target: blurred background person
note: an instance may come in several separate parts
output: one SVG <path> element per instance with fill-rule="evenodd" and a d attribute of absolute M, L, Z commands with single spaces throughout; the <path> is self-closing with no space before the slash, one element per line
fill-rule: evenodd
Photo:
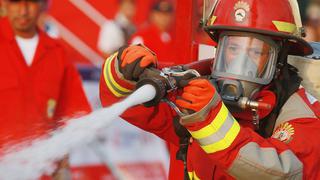
<path fill-rule="evenodd" d="M 305 39 L 310 42 L 319 42 L 320 40 L 320 2 L 314 0 L 309 3 L 307 7 L 305 23 L 306 32 L 306 36 Z"/>
<path fill-rule="evenodd" d="M 4 16 L 4 11 L 0 0 L 0 17 Z"/>
<path fill-rule="evenodd" d="M 105 22 L 101 28 L 98 39 L 98 49 L 101 51 L 104 58 L 108 57 L 111 53 L 115 51 L 122 46 L 127 44 L 128 41 L 131 36 L 136 30 L 136 28 L 133 22 L 133 19 L 136 13 L 136 7 L 135 0 L 119 0 L 119 9 L 116 15 L 114 20 L 112 20 Z"/>
<path fill-rule="evenodd" d="M 59 120 L 66 117 L 70 117 L 79 113 L 88 113 L 91 109 L 83 91 L 80 77 L 77 71 L 71 62 L 65 58 L 65 54 L 63 49 L 56 40 L 54 40 L 49 37 L 37 27 L 37 23 L 40 16 L 47 8 L 47 0 L 1 0 L 1 4 L 5 10 L 6 16 L 0 19 L 0 60 L 1 58 L 0 95 L 0 152 L 13 145 L 23 142 L 28 142 L 38 137 L 46 136 L 49 132 L 55 129 L 60 125 Z"/>
<path fill-rule="evenodd" d="M 172 32 L 171 34 L 173 19 L 173 4 L 169 1 L 162 0 L 155 3 L 152 7 L 149 17 L 149 23 L 145 27 L 141 28 L 138 32 L 133 35 L 131 41 L 130 39 L 130 44 L 143 44 L 150 48 L 156 53 L 159 60 L 160 65 L 165 66 L 174 65 L 173 55 L 172 51 L 173 43 Z"/>
<path fill-rule="evenodd" d="M 311 0 L 298 0 L 297 2 L 299 7 L 301 19 L 302 23 L 305 24 L 307 16 L 307 12 L 306 12 Z"/>

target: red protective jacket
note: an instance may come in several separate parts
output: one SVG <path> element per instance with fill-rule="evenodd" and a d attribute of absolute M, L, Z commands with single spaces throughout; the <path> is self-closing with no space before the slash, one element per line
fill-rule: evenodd
<path fill-rule="evenodd" d="M 0 86 L 0 149 L 10 144 L 19 142 L 20 140 L 43 135 L 47 131 L 58 126 L 57 121 L 65 117 L 69 117 L 78 112 L 89 112 L 91 109 L 83 90 L 79 74 L 73 65 L 65 58 L 65 54 L 61 46 L 54 40 L 50 38 L 44 33 L 39 30 L 39 42 L 32 65 L 29 67 L 26 63 L 20 50 L 15 40 L 13 32 L 7 19 L 0 19 L 0 26 Z"/>
<path fill-rule="evenodd" d="M 188 171 L 190 179 L 283 179 L 287 178 L 306 179 L 320 179 L 320 144 L 318 140 L 320 137 L 320 123 L 319 119 L 320 115 L 320 106 L 319 102 L 307 96 L 304 89 L 300 89 L 290 97 L 283 107 L 280 114 L 277 119 L 273 136 L 270 138 L 264 139 L 250 128 L 243 126 L 241 120 L 235 121 L 225 106 L 221 103 L 211 111 L 209 120 L 200 130 L 193 127 L 188 128 L 194 139 L 188 149 Z M 121 117 L 130 123 L 155 134 L 161 138 L 178 146 L 178 138 L 174 131 L 172 120 L 175 114 L 167 104 L 161 103 L 157 106 L 147 108 L 141 105 L 128 109 Z M 100 84 L 100 97 L 103 105 L 108 106 L 120 100 L 130 93 L 135 83 L 125 80 L 117 69 L 117 63 L 116 56 L 112 56 L 105 61 Z M 170 172 L 170 179 L 183 179 L 180 173 Z M 176 157 L 174 152 L 170 157 Z M 210 121 L 211 117 L 215 121 Z M 222 128 L 212 128 L 218 126 Z M 178 171 L 183 172 L 183 168 Z"/>

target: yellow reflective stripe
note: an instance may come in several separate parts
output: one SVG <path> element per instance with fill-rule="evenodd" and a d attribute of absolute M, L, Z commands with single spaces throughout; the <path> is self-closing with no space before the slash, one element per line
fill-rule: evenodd
<path fill-rule="evenodd" d="M 111 69 L 111 60 L 110 60 L 108 68 L 108 73 L 109 73 L 112 84 L 119 90 L 125 93 L 129 93 L 133 91 L 132 90 L 125 88 L 118 84 L 114 79 L 111 72 L 112 72 Z M 118 53 L 116 53 L 115 52 L 114 57 L 116 57 Z M 112 59 L 114 59 L 113 57 Z"/>
<path fill-rule="evenodd" d="M 213 25 L 217 17 L 218 16 L 212 16 L 210 20 L 210 25 Z"/>
<path fill-rule="evenodd" d="M 200 147 L 207 153 L 212 153 L 223 150 L 229 147 L 235 139 L 239 133 L 240 131 L 240 126 L 236 120 L 234 120 L 234 122 L 232 126 L 229 131 L 223 139 L 215 143 L 209 145 L 203 146 Z"/>
<path fill-rule="evenodd" d="M 223 124 L 227 119 L 229 112 L 226 106 L 222 103 L 221 109 L 220 110 L 216 116 L 215 118 L 210 124 L 203 128 L 197 131 L 189 131 L 193 138 L 197 139 L 201 139 L 209 136 L 215 133 L 220 129 Z"/>
<path fill-rule="evenodd" d="M 105 82 L 109 90 L 117 97 L 122 97 L 123 95 L 119 93 L 113 88 L 111 84 L 108 80 L 108 76 L 107 78 L 108 75 L 110 78 L 110 73 L 109 71 L 107 76 L 107 73 L 108 67 L 112 60 L 115 56 L 115 54 L 114 54 L 110 56 L 106 61 L 103 71 Z"/>
<path fill-rule="evenodd" d="M 294 24 L 282 21 L 272 21 L 273 23 L 276 27 L 278 31 L 290 33 L 294 33 L 297 29 L 296 25 Z"/>
<path fill-rule="evenodd" d="M 103 72 L 104 78 L 107 85 L 107 86 L 112 93 L 117 97 L 121 97 L 125 96 L 129 93 L 133 91 L 128 89 L 127 89 L 118 84 L 114 79 L 112 74 L 111 67 L 112 60 L 117 56 L 117 53 L 115 53 L 109 57 L 106 61 L 106 63 L 104 67 Z"/>
<path fill-rule="evenodd" d="M 200 180 L 199 176 L 198 178 L 197 176 L 195 172 L 196 171 L 191 171 L 193 172 L 188 172 L 189 179 L 192 180 Z"/>

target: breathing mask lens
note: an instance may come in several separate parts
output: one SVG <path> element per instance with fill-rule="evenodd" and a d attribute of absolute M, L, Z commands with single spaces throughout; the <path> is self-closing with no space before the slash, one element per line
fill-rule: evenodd
<path fill-rule="evenodd" d="M 276 62 L 277 58 L 277 47 L 274 42 L 270 39 L 258 35 L 252 34 L 236 35 L 230 34 L 222 34 L 219 41 L 217 52 L 217 54 L 214 65 L 213 77 L 232 79 L 243 80 L 259 84 L 267 84 L 271 82 L 275 69 Z"/>

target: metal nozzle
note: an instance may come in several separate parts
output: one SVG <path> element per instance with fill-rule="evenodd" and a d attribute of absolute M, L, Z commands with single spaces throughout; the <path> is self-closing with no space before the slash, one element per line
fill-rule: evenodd
<path fill-rule="evenodd" d="M 239 107 L 243 109 L 247 109 L 248 108 L 252 109 L 267 110 L 271 109 L 271 105 L 267 103 L 263 102 L 255 101 L 248 99 L 250 98 L 245 97 L 241 97 L 238 102 Z"/>

